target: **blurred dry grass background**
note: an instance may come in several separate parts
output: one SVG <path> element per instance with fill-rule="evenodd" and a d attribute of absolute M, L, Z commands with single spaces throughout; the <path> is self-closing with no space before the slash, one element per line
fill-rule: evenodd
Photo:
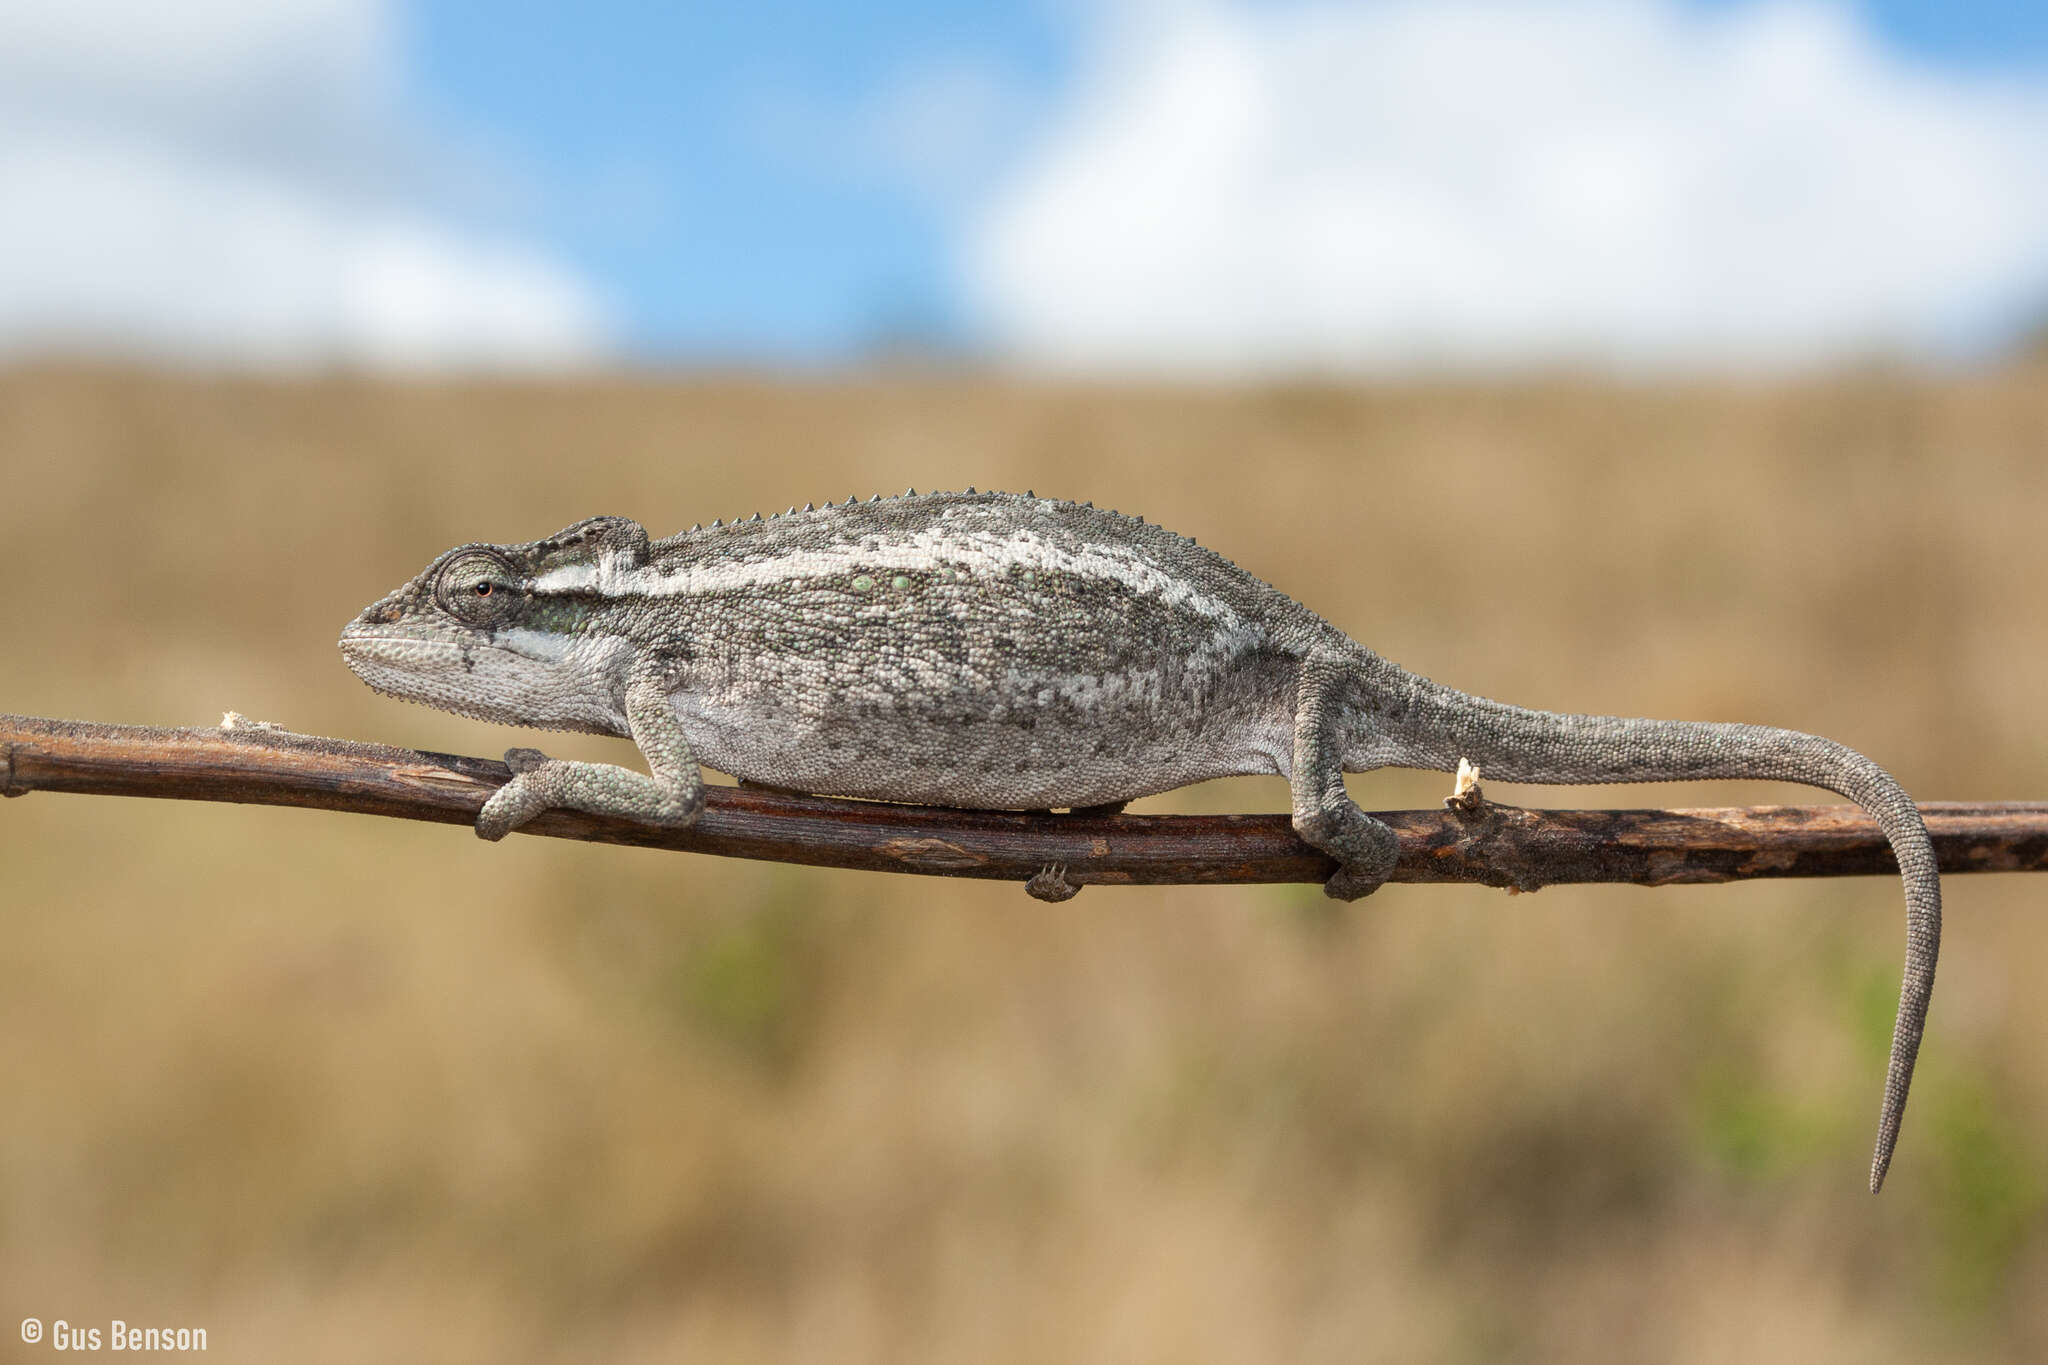
<path fill-rule="evenodd" d="M 2033 1360 L 2048 1354 L 2048 880 L 1956 878 L 1935 1011 L 1897 1167 L 1881 1200 L 1862 1191 L 1904 934 L 1898 887 L 1885 882 L 1500 893 L 1402 886 L 1345 909 L 1305 888 L 1099 891 L 1047 908 L 1010 887 L 757 866 L 303 812 L 38 795 L 0 807 L 0 1357 L 29 1359 L 16 1319 L 204 1325 L 226 1359 L 878 1361 Z M 345 619 L 455 542 L 530 538 L 597 511 L 635 515 L 659 535 L 700 519 L 903 487 L 1023 486 L 1140 511 L 1231 555 L 1402 663 L 1453 684 L 1532 705 L 1785 723 L 1863 747 L 1924 799 L 2047 796 L 2048 367 L 1942 378 L 1883 370 L 1774 386 L 1465 385 L 1205 391 L 1025 385 L 945 374 L 818 380 L 604 378 L 538 383 L 228 380 L 48 367 L 0 372 L 0 710 L 128 722 L 211 723 L 227 707 L 303 730 L 488 754 L 531 738 L 375 697 L 342 668 L 332 641 Z M 1495 794 L 1547 804 L 1720 804 L 1815 794 L 1727 786 Z M 1284 808 L 1279 783 L 1238 781 L 1162 799 L 1153 808 Z M 1353 783 L 1369 809 L 1435 802 L 1445 778 L 1381 773 Z M 623 744 L 547 737 L 552 751 L 630 760 Z"/>

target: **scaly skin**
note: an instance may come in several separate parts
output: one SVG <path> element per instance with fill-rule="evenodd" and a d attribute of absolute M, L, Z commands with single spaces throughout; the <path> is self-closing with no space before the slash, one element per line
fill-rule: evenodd
<path fill-rule="evenodd" d="M 1372 893 L 1394 869 L 1395 836 L 1349 800 L 1342 775 L 1391 765 L 1452 772 L 1464 756 L 1497 780 L 1570 784 L 1757 777 L 1822 786 L 1858 801 L 1883 827 L 1901 866 L 1908 906 L 1908 956 L 1870 1184 L 1879 1189 L 1893 1151 L 1931 992 L 1940 933 L 1940 886 L 1930 845 L 1913 802 L 1876 764 L 1827 739 L 1767 727 L 1541 713 L 1466 695 L 1397 668 L 1293 600 L 1189 539 L 1112 511 L 1052 499 L 974 491 L 849 502 L 692 530 L 658 542 L 627 518 L 592 518 L 536 543 L 458 547 L 348 625 L 340 641 L 348 665 L 379 691 L 495 722 L 633 737 L 652 773 L 511 751 L 516 776 L 485 805 L 476 830 L 493 840 L 555 806 L 687 825 L 703 806 L 700 763 L 761 785 L 826 794 L 972 808 L 1101 807 L 1222 775 L 1279 774 L 1292 783 L 1294 828 L 1341 864 L 1325 891 L 1346 901 Z M 1035 895 L 1073 894 L 1054 869 L 1033 880 Z"/>

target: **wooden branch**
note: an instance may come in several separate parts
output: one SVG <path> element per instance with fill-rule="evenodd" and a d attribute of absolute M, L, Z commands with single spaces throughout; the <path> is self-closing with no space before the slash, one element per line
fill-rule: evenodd
<path fill-rule="evenodd" d="M 1104 815 L 963 811 L 811 797 L 753 788 L 716 787 L 698 824 L 684 831 L 566 811 L 547 812 L 522 833 L 840 868 L 1025 881 L 1050 864 L 1064 864 L 1071 885 L 1321 882 L 1334 864 L 1296 838 L 1285 815 Z M 1480 801 L 1463 809 L 1378 813 L 1401 837 L 1397 882 L 1474 882 L 1523 890 L 1571 882 L 1699 883 L 1754 878 L 1894 873 L 1891 853 L 1872 821 L 1850 806 L 1682 810 L 1531 810 Z M 0 794 L 54 791 L 299 806 L 466 825 L 510 772 L 501 762 L 300 735 L 272 728 L 154 729 L 0 715 Z M 2048 870 L 2048 803 L 1933 803 L 1922 806 L 1943 873 Z"/>

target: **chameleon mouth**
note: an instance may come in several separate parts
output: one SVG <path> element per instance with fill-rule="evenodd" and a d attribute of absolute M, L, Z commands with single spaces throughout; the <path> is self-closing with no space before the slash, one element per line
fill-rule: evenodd
<path fill-rule="evenodd" d="M 345 661 L 360 674 L 359 661 L 388 668 L 437 670 L 445 667 L 451 655 L 465 660 L 465 668 L 494 653 L 514 659 L 537 664 L 559 664 L 568 652 L 571 643 L 564 637 L 545 632 L 522 629 L 500 630 L 480 638 L 453 640 L 433 634 L 417 634 L 356 621 L 345 628 L 338 642 Z"/>
<path fill-rule="evenodd" d="M 360 680 L 379 693 L 488 722 L 601 734 L 627 734 L 624 718 L 601 692 L 593 692 L 562 659 L 564 645 L 536 632 L 507 631 L 492 639 L 463 640 L 413 633 L 386 623 L 359 621 L 345 628 L 338 642 L 345 663 Z"/>
<path fill-rule="evenodd" d="M 487 720 L 503 720 L 505 708 L 488 705 L 471 676 L 478 661 L 476 652 L 456 642 L 351 626 L 338 641 L 345 664 L 362 681 L 379 693 Z"/>
<path fill-rule="evenodd" d="M 455 667 L 464 647 L 452 641 L 422 637 L 357 621 L 345 628 L 338 642 L 345 664 L 364 681 L 380 691 L 391 691 L 400 680 L 431 678 Z"/>
<path fill-rule="evenodd" d="M 431 639 L 397 633 L 364 631 L 352 625 L 343 632 L 338 642 L 345 659 L 352 664 L 358 659 L 384 663 L 397 663 L 422 654 L 445 654 L 457 651 L 463 647 L 453 641 Z"/>

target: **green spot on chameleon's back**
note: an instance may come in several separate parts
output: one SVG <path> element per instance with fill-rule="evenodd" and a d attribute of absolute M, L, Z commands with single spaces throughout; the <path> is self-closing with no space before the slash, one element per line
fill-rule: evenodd
<path fill-rule="evenodd" d="M 874 579 L 870 576 L 864 574 L 854 577 L 851 586 L 855 592 L 866 592 L 874 588 Z"/>
<path fill-rule="evenodd" d="M 578 634 L 586 627 L 591 613 L 588 603 L 575 599 L 560 599 L 542 602 L 531 614 L 527 623 L 531 628 L 553 634 Z"/>
<path fill-rule="evenodd" d="M 911 585 L 911 581 L 906 575 L 897 575 L 891 579 L 891 587 L 897 590 L 903 590 L 908 589 Z"/>

